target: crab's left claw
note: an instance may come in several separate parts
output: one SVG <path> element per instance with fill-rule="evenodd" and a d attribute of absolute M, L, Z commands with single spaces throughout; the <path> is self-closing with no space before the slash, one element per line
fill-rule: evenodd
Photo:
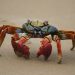
<path fill-rule="evenodd" d="M 2 30 L 0 34 L 0 46 L 1 46 L 3 42 L 6 35 L 7 29 L 7 28 L 3 30 Z"/>

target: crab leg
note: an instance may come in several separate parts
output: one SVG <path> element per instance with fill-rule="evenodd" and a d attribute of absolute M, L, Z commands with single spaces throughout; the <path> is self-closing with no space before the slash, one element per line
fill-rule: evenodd
<path fill-rule="evenodd" d="M 54 35 L 54 41 L 55 41 L 57 45 L 58 55 L 58 63 L 60 64 L 62 61 L 62 53 L 61 46 L 61 42 L 58 36 L 56 35 Z"/>
<path fill-rule="evenodd" d="M 1 46 L 3 42 L 6 35 L 7 29 L 6 27 L 5 29 L 1 31 L 0 36 L 0 46 Z"/>

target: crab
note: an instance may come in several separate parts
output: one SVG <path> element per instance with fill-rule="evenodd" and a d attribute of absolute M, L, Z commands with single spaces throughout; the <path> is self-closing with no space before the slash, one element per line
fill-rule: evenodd
<path fill-rule="evenodd" d="M 8 34 L 12 35 L 11 39 L 11 43 L 14 49 L 14 43 L 12 43 L 18 40 L 20 40 L 20 38 L 18 34 L 22 33 L 26 33 L 27 36 L 31 38 L 43 38 L 48 35 L 51 35 L 52 36 L 52 40 L 56 42 L 57 46 L 58 56 L 58 63 L 61 63 L 62 59 L 62 53 L 61 44 L 61 40 L 68 40 L 68 39 L 72 40 L 72 46 L 71 50 L 74 50 L 75 46 L 75 31 L 69 31 L 63 30 L 59 30 L 55 27 L 48 24 L 48 21 L 43 22 L 37 21 L 32 21 L 28 20 L 27 22 L 22 25 L 22 27 L 13 26 L 11 25 L 4 25 L 0 27 L 0 46 L 1 46 L 3 42 L 6 35 L 7 34 Z M 17 56 L 22 56 L 23 54 L 18 51 L 16 53 L 15 49 L 14 51 Z"/>

